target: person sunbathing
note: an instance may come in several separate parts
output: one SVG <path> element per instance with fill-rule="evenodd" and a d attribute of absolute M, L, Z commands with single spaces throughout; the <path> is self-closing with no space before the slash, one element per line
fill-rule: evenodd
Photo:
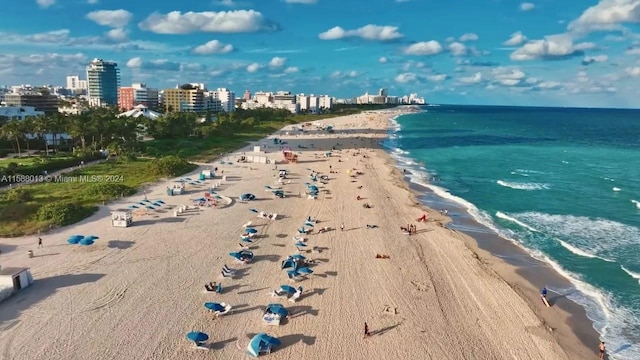
<path fill-rule="evenodd" d="M 378 228 L 378 226 L 376 225 L 370 225 L 368 224 L 366 225 L 367 229 L 371 229 Z"/>
<path fill-rule="evenodd" d="M 376 254 L 376 258 L 379 259 L 389 259 L 390 257 L 388 255 L 380 254 Z"/>

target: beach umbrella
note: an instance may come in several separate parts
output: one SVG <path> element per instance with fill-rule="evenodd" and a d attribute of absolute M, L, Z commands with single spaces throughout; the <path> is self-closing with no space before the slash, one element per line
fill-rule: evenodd
<path fill-rule="evenodd" d="M 152 206 L 146 206 L 147 209 L 151 210 L 155 210 L 156 209 Z"/>
<path fill-rule="evenodd" d="M 242 236 L 241 234 L 241 241 L 249 243 L 252 243 L 252 240 L 247 236 Z"/>
<path fill-rule="evenodd" d="M 297 291 L 297 289 L 289 285 L 281 285 L 280 290 L 281 292 L 285 292 L 291 295 L 296 293 Z"/>
<path fill-rule="evenodd" d="M 194 331 L 193 332 L 189 332 L 185 337 L 189 340 L 197 343 L 205 341 L 209 339 L 209 337 L 206 333 Z"/>
<path fill-rule="evenodd" d="M 300 267 L 302 268 L 298 268 L 296 271 L 300 274 L 308 275 L 313 273 L 313 270 L 307 267 Z"/>
<path fill-rule="evenodd" d="M 294 245 L 294 246 L 299 247 L 305 247 L 307 246 L 304 242 L 298 241 L 300 242 L 296 242 Z"/>
<path fill-rule="evenodd" d="M 258 210 L 254 208 L 253 208 L 248 209 L 252 212 L 256 213 L 260 213 L 259 212 Z"/>
<path fill-rule="evenodd" d="M 306 221 L 308 222 L 305 222 L 304 226 L 313 227 L 314 227 L 314 224 L 312 222 Z"/>
<path fill-rule="evenodd" d="M 304 255 L 298 254 L 294 254 L 289 257 L 296 260 L 306 260 L 306 257 L 302 256 Z"/>
<path fill-rule="evenodd" d="M 192 179 L 188 177 L 185 177 L 184 180 L 186 180 L 191 181 Z"/>
<path fill-rule="evenodd" d="M 229 254 L 229 255 L 239 260 L 240 260 L 242 256 L 241 257 L 240 253 L 236 252 L 232 252 L 230 253 Z"/>
<path fill-rule="evenodd" d="M 74 245 L 79 243 L 84 237 L 83 235 L 73 235 L 69 237 L 67 241 L 70 244 L 74 244 Z"/>
<path fill-rule="evenodd" d="M 290 259 L 285 259 L 281 264 L 281 269 L 295 268 L 296 267 L 296 263 L 294 260 Z"/>
<path fill-rule="evenodd" d="M 242 256 L 246 257 L 253 258 L 254 255 L 253 252 L 252 252 L 248 250 L 242 250 L 238 253 Z"/>
<path fill-rule="evenodd" d="M 166 203 L 162 200 L 157 200 L 156 202 L 161 204 L 165 204 Z"/>
<path fill-rule="evenodd" d="M 287 275 L 289 279 L 295 278 L 296 277 L 300 275 L 295 269 L 293 270 L 287 271 Z"/>
<path fill-rule="evenodd" d="M 222 304 L 213 302 L 208 302 L 204 303 L 205 308 L 209 309 L 211 311 L 218 311 L 218 312 L 226 310 L 225 309 L 225 308 Z"/>
<path fill-rule="evenodd" d="M 274 337 L 270 336 L 265 333 L 259 333 L 252 338 L 247 348 L 247 353 L 253 356 L 258 357 L 260 352 L 271 348 L 271 346 L 277 346 L 281 345 L 280 340 Z"/>
<path fill-rule="evenodd" d="M 142 201 L 137 204 L 144 206 L 146 205 L 146 203 Z"/>
<path fill-rule="evenodd" d="M 135 205 L 131 205 L 127 208 L 134 209 L 140 208 L 139 207 Z"/>
<path fill-rule="evenodd" d="M 143 203 L 150 203 L 151 201 L 147 199 L 142 200 Z"/>
<path fill-rule="evenodd" d="M 299 229 L 298 230 L 299 233 L 302 234 L 306 234 L 306 229 L 304 227 L 304 226 Z"/>
<path fill-rule="evenodd" d="M 248 233 L 252 233 L 253 234 L 258 233 L 258 230 L 254 228 L 247 228 L 244 230 Z"/>
<path fill-rule="evenodd" d="M 280 304 L 275 303 L 267 305 L 266 311 L 275 314 L 282 316 L 280 317 L 285 317 L 289 314 L 285 307 Z"/>
<path fill-rule="evenodd" d="M 93 239 L 88 238 L 84 238 L 78 242 L 80 243 L 78 244 L 87 246 L 89 245 L 93 245 L 94 243 Z"/>

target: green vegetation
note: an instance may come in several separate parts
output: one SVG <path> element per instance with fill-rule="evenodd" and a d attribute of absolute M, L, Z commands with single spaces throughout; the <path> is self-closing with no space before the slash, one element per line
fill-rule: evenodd
<path fill-rule="evenodd" d="M 99 109 L 80 115 L 65 116 L 58 114 L 28 119 L 23 121 L 0 119 L 0 149 L 13 148 L 12 152 L 19 154 L 39 152 L 40 155 L 0 160 L 0 175 L 41 175 L 45 170 L 49 173 L 77 165 L 82 161 L 94 160 L 104 148 L 117 157 L 99 164 L 80 168 L 65 175 L 70 178 L 87 179 L 117 175 L 121 183 L 59 182 L 31 184 L 0 192 L 0 236 L 17 236 L 75 223 L 93 214 L 97 209 L 96 205 L 135 193 L 142 184 L 152 182 L 164 177 L 174 177 L 191 171 L 197 167 L 187 161 L 211 161 L 221 153 L 229 152 L 276 131 L 286 125 L 351 114 L 389 106 L 365 106 L 343 105 L 328 113 L 313 115 L 294 115 L 285 110 L 264 109 L 242 110 L 227 114 L 168 113 L 155 120 L 146 119 L 116 118 L 117 109 Z M 54 142 L 50 144 L 44 140 L 44 134 L 53 134 Z M 70 134 L 71 140 L 60 140 L 61 133 Z M 37 139 L 28 139 L 27 134 L 37 133 Z"/>

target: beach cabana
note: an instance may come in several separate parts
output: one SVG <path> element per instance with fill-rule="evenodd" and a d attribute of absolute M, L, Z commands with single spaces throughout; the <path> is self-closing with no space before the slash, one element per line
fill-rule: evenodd
<path fill-rule="evenodd" d="M 9 297 L 15 293 L 27 287 L 33 283 L 33 277 L 29 268 L 15 267 L 8 267 L 0 270 L 0 301 L 1 301 Z"/>
<path fill-rule="evenodd" d="M 128 227 L 132 225 L 133 219 L 133 215 L 132 211 L 127 209 L 128 210 L 119 210 L 111 212 L 112 226 L 115 227 Z"/>
<path fill-rule="evenodd" d="M 245 263 L 245 264 L 251 262 L 254 256 L 252 252 L 248 250 L 242 250 L 238 252 L 233 252 L 229 253 L 229 255 L 236 259 L 238 262 Z"/>
<path fill-rule="evenodd" d="M 273 303 L 268 305 L 263 315 L 263 322 L 267 325 L 280 325 L 283 319 L 287 318 L 288 312 L 284 306 L 280 304 Z"/>
<path fill-rule="evenodd" d="M 259 333 L 253 337 L 247 347 L 247 353 L 252 356 L 257 357 L 262 354 L 270 354 L 273 346 L 281 346 L 281 341 L 274 337 L 270 336 L 265 333 Z"/>

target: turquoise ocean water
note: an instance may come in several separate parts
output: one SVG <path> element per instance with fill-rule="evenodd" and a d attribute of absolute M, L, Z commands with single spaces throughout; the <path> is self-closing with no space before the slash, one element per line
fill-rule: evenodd
<path fill-rule="evenodd" d="M 640 359 L 640 216 L 640 111 L 634 110 L 458 106 L 424 106 L 424 112 L 401 116 L 394 120 L 395 125 L 384 145 L 401 167 L 409 169 L 411 181 L 430 188 L 441 198 L 465 208 L 476 221 L 492 229 L 508 241 L 515 242 L 536 258 L 545 261 L 575 285 L 569 288 L 550 288 L 553 293 L 564 295 L 584 307 L 595 328 L 607 344 L 612 359 Z"/>

